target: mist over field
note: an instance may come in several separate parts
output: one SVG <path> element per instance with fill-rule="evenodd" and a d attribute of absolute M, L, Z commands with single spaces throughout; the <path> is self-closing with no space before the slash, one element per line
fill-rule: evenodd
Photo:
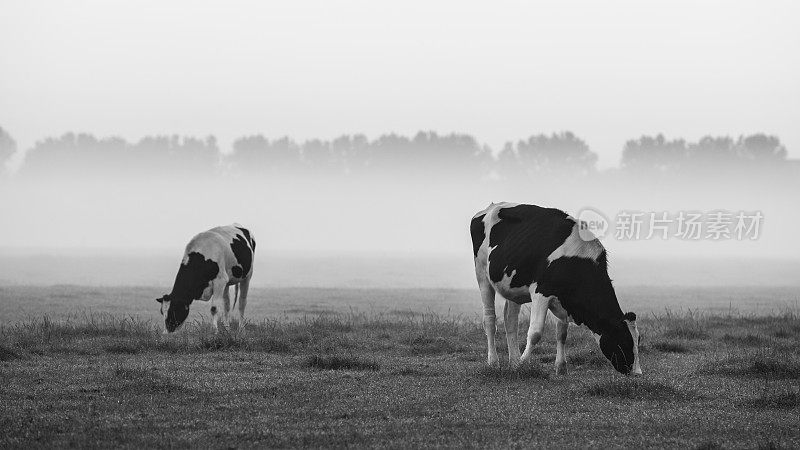
<path fill-rule="evenodd" d="M 491 202 L 512 201 L 560 208 L 575 216 L 587 206 L 609 219 L 603 240 L 614 260 L 700 260 L 719 266 L 722 281 L 735 261 L 771 260 L 775 264 L 751 265 L 733 277 L 746 284 L 773 283 L 782 261 L 796 261 L 800 246 L 795 230 L 800 214 L 795 206 L 800 180 L 800 166 L 776 137 L 760 134 L 738 137 L 706 137 L 695 143 L 657 135 L 630 139 L 623 149 L 618 167 L 601 170 L 590 144 L 570 132 L 534 135 L 495 150 L 466 134 L 440 135 L 434 132 L 421 132 L 412 137 L 389 134 L 370 139 L 362 135 L 345 135 L 330 141 L 246 136 L 235 141 L 232 149 L 221 149 L 213 137 L 154 136 L 130 143 L 120 138 L 73 134 L 44 139 L 21 155 L 13 172 L 7 171 L 0 181 L 0 251 L 7 257 L 18 254 L 145 257 L 152 253 L 154 266 L 169 254 L 177 262 L 185 244 L 196 233 L 217 225 L 239 222 L 253 230 L 259 242 L 257 257 L 266 264 L 281 267 L 283 258 L 362 254 L 365 261 L 397 256 L 443 274 L 464 270 L 457 282 L 472 276 L 468 224 L 471 217 Z M 693 239 L 680 236 L 676 217 L 683 212 L 698 212 L 707 217 L 718 210 L 728 214 L 728 235 L 711 237 L 704 227 Z M 617 229 L 618 214 L 641 212 L 643 221 L 638 239 Z M 741 237 L 734 232 L 737 213 L 762 214 L 758 228 Z M 671 222 L 665 238 L 657 231 L 648 240 L 650 213 L 667 214 Z M 633 263 L 643 282 L 672 275 L 662 262 L 651 272 Z M 318 263 L 307 279 L 327 279 L 337 270 Z M 675 264 L 674 284 L 699 279 Z M 255 282 L 283 284 L 263 271 Z M 430 257 L 441 257 L 458 264 L 426 264 Z M 47 280 L 48 267 L 41 265 L 39 280 Z M 23 282 L 22 277 L 7 274 L 0 278 Z M 140 279 L 136 271 L 129 271 L 131 278 Z M 614 278 L 634 280 L 622 273 Z M 783 285 L 796 283 L 788 276 Z"/>

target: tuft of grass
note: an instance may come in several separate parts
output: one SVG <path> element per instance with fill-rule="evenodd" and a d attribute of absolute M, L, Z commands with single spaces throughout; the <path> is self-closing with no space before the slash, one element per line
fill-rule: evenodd
<path fill-rule="evenodd" d="M 790 338 L 794 336 L 795 334 L 793 331 L 786 327 L 782 327 L 774 331 L 773 336 L 777 337 L 778 338 Z"/>
<path fill-rule="evenodd" d="M 658 340 L 649 345 L 660 352 L 671 353 L 688 353 L 692 350 L 686 343 L 679 340 Z"/>
<path fill-rule="evenodd" d="M 483 379 L 487 381 L 521 381 L 533 379 L 548 379 L 551 375 L 541 367 L 535 364 L 526 363 L 521 365 L 515 369 L 508 367 L 493 367 L 485 365 L 479 370 L 478 375 Z"/>
<path fill-rule="evenodd" d="M 764 338 L 758 335 L 750 333 L 743 335 L 725 333 L 721 338 L 722 341 L 726 343 L 731 345 L 752 346 L 760 345 L 764 342 Z"/>
<path fill-rule="evenodd" d="M 10 361 L 16 359 L 21 359 L 21 357 L 17 351 L 4 345 L 0 344 L 0 362 Z"/>
<path fill-rule="evenodd" d="M 692 324 L 683 324 L 667 329 L 663 334 L 664 337 L 671 338 L 691 340 L 704 340 L 709 338 L 710 334 L 706 331 Z"/>
<path fill-rule="evenodd" d="M 220 331 L 216 334 L 211 332 L 207 333 L 200 333 L 199 338 L 199 348 L 203 350 L 210 350 L 214 351 L 238 349 L 243 347 L 244 341 L 234 334 L 220 328 Z"/>
<path fill-rule="evenodd" d="M 668 338 L 691 340 L 703 340 L 711 337 L 707 330 L 710 324 L 709 319 L 699 312 L 690 310 L 682 313 L 676 313 L 670 310 L 666 310 L 665 314 L 658 316 L 654 316 L 654 321 L 664 327 L 661 336 Z"/>
<path fill-rule="evenodd" d="M 451 341 L 451 340 L 441 336 L 432 336 L 419 333 L 402 339 L 401 343 L 407 346 L 407 352 L 412 355 L 417 356 L 428 356 L 464 352 L 469 348 L 464 345 L 460 345 Z"/>
<path fill-rule="evenodd" d="M 654 400 L 665 401 L 685 398 L 687 395 L 679 391 L 671 385 L 648 379 L 625 377 L 627 378 L 613 378 L 594 382 L 588 385 L 582 392 L 586 395 L 597 397 L 636 400 Z"/>
<path fill-rule="evenodd" d="M 352 355 L 334 355 L 328 356 L 312 355 L 305 359 L 304 366 L 324 370 L 341 370 L 376 371 L 380 369 L 380 365 L 375 361 Z"/>
<path fill-rule="evenodd" d="M 105 313 L 70 314 L 64 320 L 53 320 L 49 316 L 18 323 L 3 328 L 2 334 L 7 336 L 18 347 L 35 351 L 40 351 L 44 348 L 63 347 L 68 343 L 89 338 L 106 338 L 110 337 L 129 338 L 133 337 L 142 338 L 153 337 L 157 335 L 157 329 L 151 322 L 136 316 L 118 317 Z"/>

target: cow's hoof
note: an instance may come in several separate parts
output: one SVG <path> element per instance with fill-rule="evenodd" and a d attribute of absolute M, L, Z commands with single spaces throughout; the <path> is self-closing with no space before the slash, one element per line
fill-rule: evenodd
<path fill-rule="evenodd" d="M 567 373 L 567 366 L 566 362 L 563 362 L 563 363 L 555 365 L 555 371 L 557 375 L 566 375 Z"/>
<path fill-rule="evenodd" d="M 487 366 L 493 369 L 499 369 L 500 367 L 499 359 L 497 357 L 491 358 L 491 357 L 487 359 Z"/>

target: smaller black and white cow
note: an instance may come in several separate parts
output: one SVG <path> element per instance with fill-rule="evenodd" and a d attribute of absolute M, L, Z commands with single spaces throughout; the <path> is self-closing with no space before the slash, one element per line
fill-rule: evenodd
<path fill-rule="evenodd" d="M 639 333 L 634 312 L 623 313 L 620 307 L 607 271 L 607 253 L 597 238 L 585 240 L 579 234 L 579 222 L 561 210 L 522 204 L 494 203 L 478 213 L 471 220 L 471 234 L 476 274 L 484 306 L 484 327 L 488 344 L 488 364 L 499 364 L 495 344 L 495 292 L 506 299 L 504 315 L 510 362 L 513 366 L 530 359 L 533 346 L 540 340 L 548 309 L 557 319 L 556 373 L 566 372 L 565 344 L 569 321 L 587 326 L 593 333 L 603 353 L 617 371 L 626 374 L 641 374 L 638 350 Z M 518 314 L 521 304 L 532 302 L 526 348 L 520 357 L 517 341 Z"/>
<path fill-rule="evenodd" d="M 232 224 L 213 228 L 197 235 L 188 243 L 171 292 L 156 300 L 161 304 L 162 315 L 166 309 L 165 326 L 166 332 L 174 332 L 183 324 L 189 313 L 190 306 L 194 300 L 211 301 L 212 326 L 217 330 L 218 315 L 215 301 L 221 296 L 223 300 L 224 314 L 223 320 L 225 325 L 229 324 L 230 303 L 229 288 L 233 284 L 237 288 L 233 304 L 239 303 L 239 323 L 242 327 L 250 280 L 252 276 L 254 256 L 256 244 L 253 234 L 247 229 L 238 224 Z"/>

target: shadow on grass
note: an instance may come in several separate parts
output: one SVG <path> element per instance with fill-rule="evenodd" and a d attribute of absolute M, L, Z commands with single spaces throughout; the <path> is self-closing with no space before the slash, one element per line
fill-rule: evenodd
<path fill-rule="evenodd" d="M 312 355 L 305 359 L 303 365 L 307 367 L 325 370 L 341 370 L 376 371 L 380 369 L 380 365 L 376 362 L 372 360 L 353 355 Z"/>
<path fill-rule="evenodd" d="M 487 381 L 521 381 L 535 379 L 550 379 L 550 374 L 545 369 L 534 364 L 528 363 L 524 363 L 515 369 L 508 367 L 502 367 L 498 368 L 485 365 L 478 371 L 479 377 Z"/>
<path fill-rule="evenodd" d="M 655 401 L 682 400 L 692 396 L 680 391 L 668 384 L 644 378 L 625 377 L 625 378 L 616 377 L 608 379 L 594 382 L 586 386 L 582 393 L 591 396 L 596 397 Z"/>
<path fill-rule="evenodd" d="M 600 368 L 611 367 L 610 361 L 597 351 L 593 351 L 587 348 L 583 348 L 574 352 L 567 352 L 567 363 L 578 366 L 586 366 L 594 368 Z M 554 357 L 551 360 L 552 363 L 554 361 Z"/>
<path fill-rule="evenodd" d="M 789 359 L 788 355 L 774 354 L 750 354 L 752 355 L 732 356 L 707 363 L 698 368 L 698 372 L 704 374 L 720 375 L 732 377 L 779 379 L 800 379 L 800 361 Z"/>
<path fill-rule="evenodd" d="M 120 366 L 113 370 L 110 377 L 105 378 L 106 391 L 120 396 L 145 396 L 186 393 L 190 391 L 188 387 L 177 384 L 170 379 L 158 373 L 154 370 L 138 367 L 128 367 Z"/>
<path fill-rule="evenodd" d="M 653 348 L 658 351 L 665 353 L 688 353 L 692 351 L 692 349 L 689 345 L 682 341 L 678 340 L 659 340 L 648 344 L 648 346 Z"/>
<path fill-rule="evenodd" d="M 130 342 L 115 342 L 104 347 L 105 352 L 113 354 L 120 354 L 131 355 L 139 353 L 140 348 L 134 344 Z"/>
<path fill-rule="evenodd" d="M 700 444 L 693 448 L 696 450 L 722 450 L 727 448 L 713 441 L 708 441 Z"/>
<path fill-rule="evenodd" d="M 437 377 L 441 375 L 441 373 L 435 370 L 416 368 L 418 367 L 403 367 L 391 371 L 390 374 L 393 375 L 405 376 L 416 377 Z"/>
<path fill-rule="evenodd" d="M 12 349 L 3 345 L 0 345 L 0 361 L 4 362 L 13 360 L 18 359 L 22 359 L 19 353 Z"/>
<path fill-rule="evenodd" d="M 786 392 L 782 393 L 773 393 L 742 402 L 743 405 L 753 407 L 757 409 L 797 409 L 800 405 L 800 394 L 797 392 Z"/>

